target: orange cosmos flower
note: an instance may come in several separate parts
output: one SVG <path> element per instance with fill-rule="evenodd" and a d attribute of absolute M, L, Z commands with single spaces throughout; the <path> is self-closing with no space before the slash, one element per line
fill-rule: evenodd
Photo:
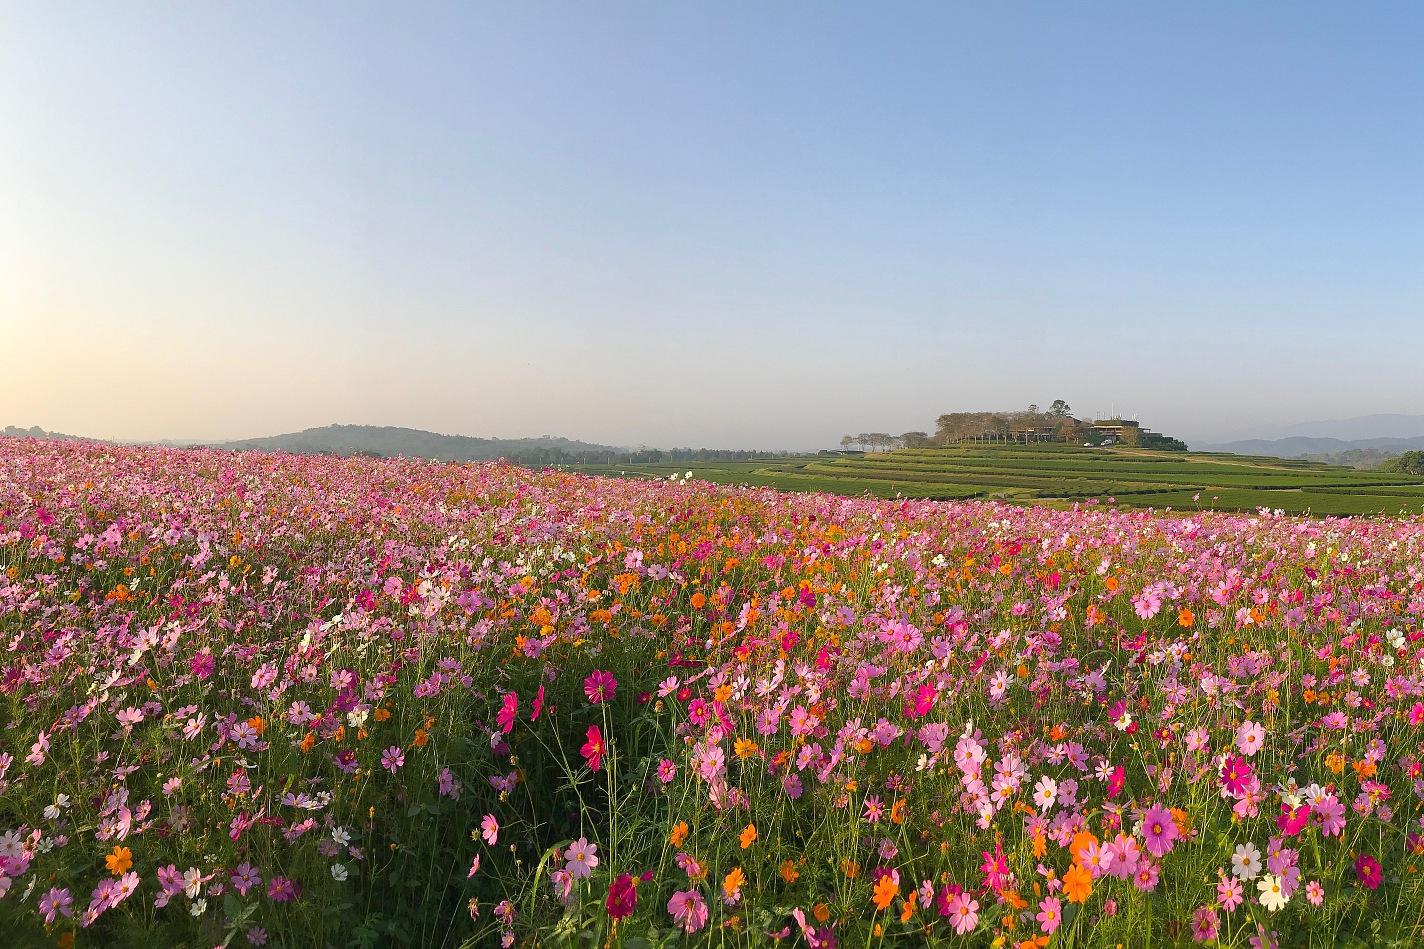
<path fill-rule="evenodd" d="M 1064 892 L 1071 903 L 1085 903 L 1092 893 L 1092 882 L 1090 872 L 1080 865 L 1075 863 L 1063 876 Z"/>
<path fill-rule="evenodd" d="M 885 873 L 874 888 L 873 902 L 878 911 L 885 911 L 899 894 L 900 888 L 889 873 Z"/>
<path fill-rule="evenodd" d="M 105 858 L 106 865 L 110 873 L 115 876 L 121 876 L 133 866 L 132 851 L 128 848 L 117 844 Z"/>

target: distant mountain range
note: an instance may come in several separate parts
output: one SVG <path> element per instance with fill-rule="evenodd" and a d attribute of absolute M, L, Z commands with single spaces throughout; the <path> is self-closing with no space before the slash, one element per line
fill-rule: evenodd
<path fill-rule="evenodd" d="M 1212 451 L 1291 458 L 1307 458 L 1349 464 L 1366 464 L 1402 454 L 1407 451 L 1424 449 L 1424 415 L 1378 414 L 1341 420 L 1308 422 L 1253 430 L 1248 437 L 1217 443 L 1192 443 L 1192 450 Z"/>
<path fill-rule="evenodd" d="M 1260 440 L 1273 441 L 1295 437 L 1336 439 L 1350 441 L 1394 438 L 1411 439 L 1424 436 L 1424 415 L 1392 414 L 1375 414 L 1351 418 L 1262 426 L 1239 431 L 1229 437 L 1218 440 L 1215 444 L 1229 444 L 1237 441 Z"/>

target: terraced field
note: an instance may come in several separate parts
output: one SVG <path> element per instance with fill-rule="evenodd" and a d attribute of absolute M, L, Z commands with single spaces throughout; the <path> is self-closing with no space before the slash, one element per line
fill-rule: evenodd
<path fill-rule="evenodd" d="M 1322 515 L 1424 513 L 1424 479 L 1407 475 L 1371 472 L 1297 460 L 1207 453 L 1158 452 L 1125 448 L 1091 448 L 1056 444 L 915 449 L 855 456 L 823 456 L 689 466 L 696 477 L 708 481 L 860 496 L 954 499 L 987 498 L 1056 505 L 1096 500 L 1137 507 L 1247 511 L 1261 507 Z M 578 466 L 582 472 L 627 477 L 667 477 L 684 474 L 689 465 Z"/>

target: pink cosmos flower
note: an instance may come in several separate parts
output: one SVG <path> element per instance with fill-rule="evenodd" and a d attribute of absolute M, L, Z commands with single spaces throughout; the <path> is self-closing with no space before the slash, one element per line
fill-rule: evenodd
<path fill-rule="evenodd" d="M 566 861 L 566 869 L 574 879 L 583 879 L 588 878 L 599 864 L 599 859 L 597 855 L 597 845 L 589 842 L 582 837 L 575 841 L 565 850 L 563 855 Z"/>
<path fill-rule="evenodd" d="M 550 882 L 555 892 L 556 897 L 562 905 L 568 906 L 572 899 L 574 882 L 571 874 L 565 868 L 560 868 L 553 871 L 550 875 Z"/>
<path fill-rule="evenodd" d="M 249 862 L 243 862 L 233 872 L 229 881 L 241 896 L 246 896 L 250 889 L 261 886 L 263 877 Z"/>
<path fill-rule="evenodd" d="M 267 891 L 268 897 L 275 902 L 289 902 L 296 899 L 300 894 L 300 888 L 296 882 L 283 876 L 274 876 L 270 881 Z"/>
<path fill-rule="evenodd" d="M 1248 757 L 1255 755 L 1264 746 L 1265 730 L 1261 724 L 1248 720 L 1238 727 L 1236 735 L 1236 744 L 1241 753 Z"/>
<path fill-rule="evenodd" d="M 500 826 L 497 819 L 491 814 L 485 814 L 481 821 L 481 836 L 488 846 L 494 846 L 497 842 Z"/>
<path fill-rule="evenodd" d="M 381 757 L 381 763 L 382 767 L 394 774 L 403 766 L 405 760 L 402 749 L 397 746 L 391 746 L 384 751 Z"/>
<path fill-rule="evenodd" d="M 1216 886 L 1218 902 L 1228 913 L 1233 911 L 1242 904 L 1244 897 L 1244 887 L 1238 879 L 1223 877 Z"/>
<path fill-rule="evenodd" d="M 963 892 L 953 895 L 948 903 L 948 916 L 950 924 L 957 934 L 964 935 L 974 930 L 977 925 L 979 905 L 968 893 Z"/>
<path fill-rule="evenodd" d="M 1143 815 L 1143 831 L 1145 848 L 1155 856 L 1161 857 L 1171 851 L 1180 835 L 1170 810 L 1156 804 Z"/>
<path fill-rule="evenodd" d="M 1191 928 L 1193 939 L 1198 942 L 1208 942 L 1217 938 L 1219 931 L 1219 919 L 1216 908 L 1211 906 L 1202 906 L 1197 908 L 1193 914 Z"/>
<path fill-rule="evenodd" d="M 57 915 L 73 917 L 72 905 L 73 901 L 70 891 L 66 888 L 51 888 L 45 895 L 41 896 L 38 905 L 38 911 L 44 917 L 46 924 L 54 923 Z"/>
<path fill-rule="evenodd" d="M 708 923 L 709 911 L 705 900 L 699 891 L 695 890 L 676 891 L 667 903 L 667 910 L 674 923 L 687 934 L 692 934 L 702 929 Z"/>
<path fill-rule="evenodd" d="M 1311 805 L 1311 819 L 1318 827 L 1324 836 L 1341 836 L 1345 825 L 1345 806 L 1335 795 L 1326 795 Z"/>
<path fill-rule="evenodd" d="M 1045 934 L 1050 935 L 1058 929 L 1062 922 L 1061 901 L 1055 897 L 1048 897 L 1040 902 L 1036 919 Z"/>

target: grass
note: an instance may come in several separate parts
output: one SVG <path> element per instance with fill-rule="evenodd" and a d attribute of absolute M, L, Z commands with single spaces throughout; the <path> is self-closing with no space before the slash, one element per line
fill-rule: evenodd
<path fill-rule="evenodd" d="M 670 478 L 692 470 L 694 476 L 705 481 L 854 496 L 901 497 L 949 500 L 978 498 L 1053 505 L 1109 498 L 1127 507 L 1251 511 L 1261 507 L 1326 516 L 1424 513 L 1424 477 L 1367 471 L 1298 460 L 1213 453 L 1162 452 L 1125 448 L 1090 448 L 1060 444 L 1041 444 L 914 449 L 856 456 L 819 455 L 710 465 L 576 465 L 584 473 L 643 478 Z"/>

